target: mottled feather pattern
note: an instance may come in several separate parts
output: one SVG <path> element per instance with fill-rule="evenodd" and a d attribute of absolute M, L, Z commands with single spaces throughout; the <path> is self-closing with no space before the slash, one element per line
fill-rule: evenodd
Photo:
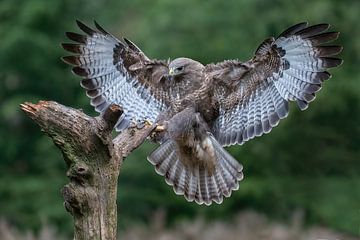
<path fill-rule="evenodd" d="M 75 33 L 67 33 L 68 38 L 78 43 L 67 43 L 63 44 L 64 49 L 79 55 L 68 56 L 63 58 L 64 61 L 75 66 L 72 71 L 78 75 L 84 77 L 80 85 L 87 90 L 87 96 L 91 98 L 91 104 L 99 113 L 104 112 L 109 105 L 113 103 L 118 104 L 123 107 L 124 115 L 119 120 L 115 127 L 116 130 L 120 131 L 128 126 L 131 121 L 142 121 L 146 120 L 155 121 L 159 113 L 167 108 L 165 101 L 160 97 L 166 97 L 166 93 L 157 98 L 150 90 L 143 78 L 132 73 L 129 69 L 130 65 L 142 60 L 148 60 L 144 54 L 132 43 L 127 39 L 122 42 L 104 30 L 96 23 L 97 30 L 93 30 L 77 20 L 78 27 L 87 35 L 82 35 Z M 123 58 L 131 55 L 133 58 Z"/>
<path fill-rule="evenodd" d="M 243 179 L 242 165 L 231 156 L 223 147 L 235 144 L 242 144 L 255 137 L 267 133 L 289 115 L 289 102 L 294 101 L 301 110 L 306 109 L 322 86 L 323 82 L 331 77 L 326 70 L 341 64 L 342 60 L 335 57 L 343 48 L 339 46 L 322 46 L 338 38 L 339 32 L 326 32 L 329 28 L 329 24 L 320 24 L 308 27 L 306 23 L 299 23 L 287 29 L 276 38 L 271 37 L 263 41 L 256 50 L 253 58 L 246 62 L 235 60 L 226 60 L 220 63 L 204 65 L 197 61 L 184 57 L 166 61 L 150 59 L 132 42 L 125 38 L 119 40 L 105 30 L 95 22 L 95 31 L 77 20 L 77 24 L 84 34 L 68 32 L 67 37 L 75 43 L 62 43 L 63 48 L 73 54 L 62 59 L 73 66 L 72 72 L 82 77 L 81 84 L 96 111 L 103 113 L 112 102 L 119 105 L 125 110 L 114 127 L 118 131 L 128 128 L 131 122 L 156 121 L 164 127 L 165 131 L 156 134 L 154 140 L 161 144 L 155 151 L 148 156 L 148 160 L 154 165 L 157 173 L 165 177 L 166 183 L 172 186 L 176 194 L 185 196 L 186 200 L 200 204 L 210 205 L 214 202 L 219 204 L 235 190 L 239 189 L 239 181 Z"/>
<path fill-rule="evenodd" d="M 277 39 L 271 38 L 264 41 L 258 48 L 253 59 L 244 64 L 250 66 L 250 70 L 238 81 L 238 89 L 246 87 L 245 94 L 239 94 L 236 101 L 229 98 L 217 97 L 224 100 L 220 103 L 220 115 L 214 126 L 214 131 L 217 138 L 222 145 L 242 144 L 246 141 L 262 134 L 267 133 L 288 115 L 289 110 L 288 101 L 296 101 L 301 110 L 307 109 L 309 103 L 315 99 L 315 93 L 321 89 L 323 81 L 329 78 L 330 74 L 326 72 L 327 68 L 336 67 L 342 63 L 341 59 L 331 57 L 341 52 L 342 46 L 318 46 L 334 40 L 339 36 L 337 32 L 323 32 L 329 29 L 329 24 L 319 24 L 307 28 L 307 23 L 300 23 L 284 31 Z M 234 66 L 228 67 L 230 61 L 212 67 L 213 72 L 220 72 L 223 67 L 233 71 Z M 231 75 L 227 74 L 224 78 L 229 82 L 230 80 L 225 78 Z M 229 110 L 229 106 L 233 105 Z"/>

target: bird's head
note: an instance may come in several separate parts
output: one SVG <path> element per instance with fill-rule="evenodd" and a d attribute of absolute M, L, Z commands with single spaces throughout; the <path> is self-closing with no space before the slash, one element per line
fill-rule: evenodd
<path fill-rule="evenodd" d="M 201 72 L 204 67 L 202 64 L 194 60 L 187 58 L 182 58 L 177 58 L 170 62 L 169 67 L 169 71 L 168 73 L 169 77 L 174 78 L 188 74 L 197 73 Z"/>

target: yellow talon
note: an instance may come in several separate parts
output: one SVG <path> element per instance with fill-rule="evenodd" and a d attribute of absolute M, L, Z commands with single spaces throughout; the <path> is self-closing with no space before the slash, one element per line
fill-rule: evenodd
<path fill-rule="evenodd" d="M 145 125 L 148 125 L 149 126 L 153 125 L 153 121 L 152 123 L 151 121 L 147 119 L 145 120 L 144 121 Z"/>
<path fill-rule="evenodd" d="M 165 126 L 163 125 L 160 125 L 156 126 L 155 130 L 156 132 L 160 132 L 165 130 Z"/>

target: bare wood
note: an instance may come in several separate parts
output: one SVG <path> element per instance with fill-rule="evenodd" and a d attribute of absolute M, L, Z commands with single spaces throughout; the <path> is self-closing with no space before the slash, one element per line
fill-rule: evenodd
<path fill-rule="evenodd" d="M 155 126 L 146 125 L 140 129 L 134 127 L 124 131 L 112 140 L 111 132 L 118 118 L 122 113 L 121 107 L 112 104 L 102 116 L 93 118 L 86 115 L 82 111 L 67 107 L 52 101 L 41 101 L 37 104 L 25 103 L 20 105 L 22 110 L 41 127 L 42 131 L 52 138 L 54 143 L 61 151 L 68 168 L 67 175 L 71 182 L 62 188 L 65 209 L 74 217 L 74 239 L 99 239 L 103 240 L 116 239 L 117 215 L 116 197 L 117 193 L 117 181 L 123 159 L 132 151 L 140 145 L 153 130 Z"/>

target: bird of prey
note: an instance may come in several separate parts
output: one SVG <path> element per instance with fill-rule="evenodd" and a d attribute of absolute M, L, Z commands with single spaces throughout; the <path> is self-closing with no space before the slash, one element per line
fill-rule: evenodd
<path fill-rule="evenodd" d="M 282 32 L 277 38 L 271 37 L 261 43 L 250 60 L 243 62 L 236 60 L 226 60 L 220 63 L 204 65 L 193 59 L 182 57 L 167 61 L 151 59 L 133 43 L 125 38 L 119 39 L 106 31 L 95 22 L 96 29 L 92 29 L 77 20 L 77 24 L 84 34 L 66 32 L 67 37 L 74 42 L 61 44 L 64 49 L 75 55 L 63 57 L 64 62 L 74 65 L 72 72 L 82 77 L 81 83 L 97 112 L 103 113 L 111 103 L 119 104 L 125 111 L 114 126 L 117 131 L 121 131 L 131 126 L 133 122 L 149 122 L 164 127 L 155 138 L 161 145 L 147 157 L 155 167 L 156 172 L 164 176 L 167 183 L 172 186 L 176 194 L 184 195 L 187 201 L 209 205 L 214 202 L 219 204 L 235 190 L 239 188 L 239 181 L 243 179 L 242 165 L 223 148 L 235 144 L 242 144 L 253 138 L 270 132 L 273 127 L 277 126 L 280 120 L 286 118 L 289 112 L 289 102 L 294 101 L 301 110 L 305 110 L 330 75 L 325 69 L 341 65 L 342 60 L 333 56 L 341 52 L 342 46 L 322 45 L 337 39 L 339 32 L 328 32 L 330 24 L 320 24 L 309 26 L 306 22 L 297 24 Z"/>

